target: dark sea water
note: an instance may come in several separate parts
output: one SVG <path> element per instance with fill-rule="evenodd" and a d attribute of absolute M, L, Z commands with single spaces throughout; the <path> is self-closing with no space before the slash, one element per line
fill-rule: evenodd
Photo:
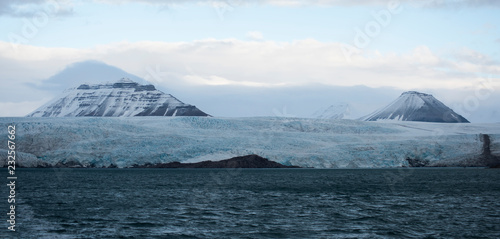
<path fill-rule="evenodd" d="M 0 230 L 0 238 L 500 238 L 500 170 L 486 169 L 369 169 L 347 170 L 293 169 L 22 169 L 17 171 L 17 233 L 7 232 L 7 186 L 2 187 L 1 193 L 5 196 L 0 205 L 4 213 L 4 228 Z"/>

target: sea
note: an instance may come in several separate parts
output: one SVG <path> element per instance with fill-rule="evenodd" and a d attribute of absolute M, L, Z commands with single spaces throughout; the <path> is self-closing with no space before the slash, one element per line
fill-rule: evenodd
<path fill-rule="evenodd" d="M 3 217 L 0 238 L 193 238 L 412 238 L 500 238 L 500 170 L 479 168 L 411 168 L 389 169 L 89 169 L 48 168 L 44 169 L 16 169 L 16 232 L 8 231 L 8 187 L 4 185 L 0 192 L 3 197 L 0 204 Z"/>

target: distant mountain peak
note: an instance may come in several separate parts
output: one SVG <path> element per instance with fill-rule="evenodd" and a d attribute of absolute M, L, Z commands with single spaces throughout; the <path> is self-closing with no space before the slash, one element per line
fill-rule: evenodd
<path fill-rule="evenodd" d="M 405 91 L 407 92 L 403 92 L 402 95 L 410 95 L 425 96 L 431 96 L 432 98 L 432 95 L 430 94 L 423 93 L 415 91 Z"/>
<path fill-rule="evenodd" d="M 312 116 L 313 118 L 326 119 L 344 119 L 350 115 L 350 108 L 348 103 L 340 102 L 342 103 L 337 103 L 329 106 L 329 107 L 322 108 L 316 111 Z"/>
<path fill-rule="evenodd" d="M 391 120 L 402 121 L 414 121 L 431 122 L 454 123 L 469 123 L 469 121 L 462 116 L 458 114 L 438 100 L 433 95 L 414 91 L 408 91 L 403 93 L 394 101 L 384 108 L 380 109 L 369 115 L 360 119 L 367 121 Z"/>
<path fill-rule="evenodd" d="M 158 90 L 152 84 L 142 85 L 127 78 L 122 78 L 114 82 L 101 84 L 83 84 L 76 88 L 68 89 L 59 97 L 32 112 L 28 117 L 70 117 L 91 116 L 100 117 L 104 116 L 109 117 L 152 116 L 210 116 L 194 106 L 182 102 L 170 94 L 166 94 Z"/>
<path fill-rule="evenodd" d="M 138 84 L 132 80 L 131 80 L 128 78 L 125 77 L 120 79 L 115 83 L 134 83 Z"/>
<path fill-rule="evenodd" d="M 127 78 L 121 78 L 120 80 L 110 83 L 109 82 L 104 84 L 91 84 L 87 83 L 83 84 L 76 88 L 76 89 L 81 90 L 88 90 L 107 89 L 130 89 L 132 88 L 136 90 L 134 91 L 155 91 L 156 89 L 153 84 L 141 85 L 138 83 Z"/>

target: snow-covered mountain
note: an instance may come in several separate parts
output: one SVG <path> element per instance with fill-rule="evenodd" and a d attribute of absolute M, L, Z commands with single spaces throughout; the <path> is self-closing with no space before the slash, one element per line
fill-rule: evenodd
<path fill-rule="evenodd" d="M 414 91 L 403 92 L 401 96 L 384 108 L 378 110 L 371 114 L 361 118 L 361 120 L 370 121 L 386 120 L 407 121 L 437 122 L 452 123 L 469 123 L 469 121 L 448 107 L 431 95 Z"/>
<path fill-rule="evenodd" d="M 138 116 L 209 116 L 194 106 L 182 102 L 170 94 L 166 94 L 158 90 L 152 85 L 141 85 L 127 78 L 122 78 L 116 82 L 103 84 L 83 84 L 76 88 L 72 88 L 67 90 L 60 96 L 49 102 L 28 115 L 28 117 L 67 117 L 90 116 L 123 117 Z"/>
<path fill-rule="evenodd" d="M 315 112 L 312 116 L 313 118 L 324 119 L 344 119 L 348 116 L 350 115 L 350 111 L 349 106 L 347 103 L 338 103 L 325 108 L 319 109 L 319 110 Z"/>

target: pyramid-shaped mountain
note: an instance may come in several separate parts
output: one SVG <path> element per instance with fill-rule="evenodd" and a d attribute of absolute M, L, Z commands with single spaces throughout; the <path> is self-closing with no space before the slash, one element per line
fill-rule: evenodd
<path fill-rule="evenodd" d="M 455 112 L 444 104 L 431 95 L 414 91 L 408 91 L 410 92 L 405 92 L 389 105 L 369 115 L 360 119 L 367 121 L 389 120 L 404 121 L 440 122 L 445 123 L 469 123 L 469 121 Z"/>
<path fill-rule="evenodd" d="M 116 82 L 104 84 L 83 84 L 76 88 L 68 89 L 59 97 L 44 105 L 27 116 L 30 117 L 79 117 L 84 116 L 107 117 L 155 116 L 210 116 L 196 107 L 182 102 L 170 94 L 166 94 L 158 90 L 152 85 L 141 85 L 127 78 L 123 78 Z"/>

